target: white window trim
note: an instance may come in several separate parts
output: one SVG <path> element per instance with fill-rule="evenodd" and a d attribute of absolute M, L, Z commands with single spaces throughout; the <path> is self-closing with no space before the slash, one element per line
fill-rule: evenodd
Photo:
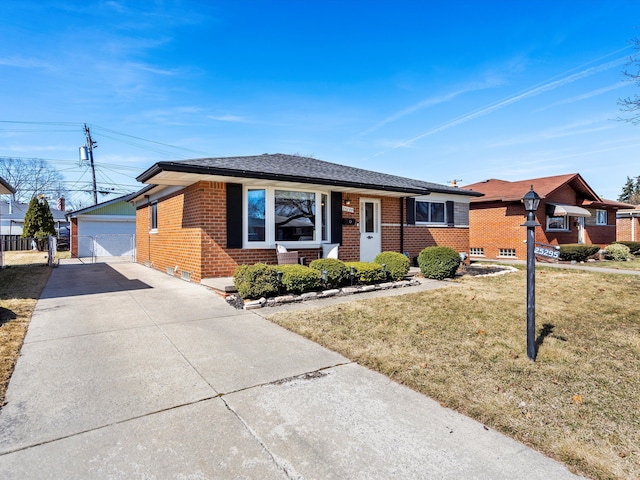
<path fill-rule="evenodd" d="M 329 191 L 299 188 L 292 188 L 285 186 L 269 187 L 258 185 L 243 185 L 243 249 L 268 249 L 275 248 L 276 244 L 282 245 L 288 249 L 305 248 L 320 248 L 323 243 L 329 243 L 331 238 L 330 226 L 331 206 L 331 195 Z M 316 215 L 315 228 L 316 240 L 308 241 L 277 241 L 275 238 L 275 190 L 307 192 L 315 194 L 316 208 Z M 248 242 L 248 190 L 265 190 L 265 241 L 259 242 Z M 321 203 L 323 194 L 326 195 L 326 209 L 327 215 L 326 226 L 327 240 L 322 241 L 322 210 Z"/>
<path fill-rule="evenodd" d="M 415 212 L 414 210 L 415 225 L 427 225 L 440 226 L 447 225 L 447 220 L 446 201 L 422 200 L 416 199 L 414 204 Z M 440 222 L 426 222 L 417 220 L 417 203 L 437 203 L 443 205 L 444 217 L 444 221 Z"/>
<path fill-rule="evenodd" d="M 513 248 L 499 248 L 499 252 L 498 257 L 505 258 L 517 258 L 516 250 Z M 503 252 L 508 251 L 510 252 L 507 254 Z"/>
<path fill-rule="evenodd" d="M 566 232 L 570 231 L 569 226 L 569 217 L 565 216 L 548 216 L 547 214 L 546 219 L 546 231 Z M 564 218 L 564 222 L 565 226 L 564 228 L 550 228 L 549 226 L 549 222 L 550 218 Z"/>
<path fill-rule="evenodd" d="M 149 224 L 150 228 L 149 233 L 152 234 L 157 234 L 158 232 L 158 225 L 157 227 L 158 219 L 158 202 L 159 201 L 155 200 L 149 203 Z M 155 221 L 156 225 L 157 226 L 153 227 L 153 211 L 155 208 Z"/>
<path fill-rule="evenodd" d="M 603 210 L 600 209 L 596 210 L 596 225 L 599 226 L 606 226 L 608 225 L 607 220 L 608 215 L 606 210 Z M 599 222 L 599 213 L 601 212 L 604 214 L 605 222 L 603 223 Z"/>

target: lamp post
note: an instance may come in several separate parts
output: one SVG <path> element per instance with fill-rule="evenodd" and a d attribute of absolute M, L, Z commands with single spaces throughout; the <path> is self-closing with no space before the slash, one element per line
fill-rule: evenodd
<path fill-rule="evenodd" d="M 526 242 L 527 248 L 527 355 L 531 361 L 535 361 L 536 356 L 535 339 L 535 257 L 534 253 L 535 239 L 535 227 L 540 226 L 535 219 L 535 212 L 538 208 L 540 201 L 539 195 L 533 189 L 532 185 L 530 191 L 525 194 L 522 200 L 525 209 L 527 213 L 527 221 L 522 225 L 527 227 L 527 238 Z"/>

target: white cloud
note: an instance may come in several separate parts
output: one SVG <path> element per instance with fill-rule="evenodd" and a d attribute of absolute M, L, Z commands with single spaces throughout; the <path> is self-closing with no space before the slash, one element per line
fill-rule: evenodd
<path fill-rule="evenodd" d="M 551 104 L 534 111 L 538 112 L 546 110 L 558 106 L 572 103 L 580 101 L 589 99 L 594 97 L 620 88 L 627 87 L 631 85 L 629 82 L 622 81 L 614 84 L 579 95 L 574 96 Z"/>
<path fill-rule="evenodd" d="M 520 101 L 555 89 L 623 64 L 628 61 L 628 57 L 623 57 L 598 65 L 580 71 L 533 87 L 523 92 L 477 110 L 452 120 L 445 122 L 440 125 L 404 141 L 389 149 L 375 154 L 378 156 L 397 148 L 404 147 L 418 140 L 488 114 Z"/>

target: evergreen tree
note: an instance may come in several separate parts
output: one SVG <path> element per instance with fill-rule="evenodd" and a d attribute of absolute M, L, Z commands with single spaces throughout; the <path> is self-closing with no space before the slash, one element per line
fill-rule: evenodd
<path fill-rule="evenodd" d="M 33 197 L 26 212 L 25 217 L 22 237 L 33 238 L 37 239 L 37 245 L 39 250 L 43 250 L 46 237 L 50 235 L 55 235 L 55 226 L 52 213 L 46 199 L 41 194 L 40 198 Z"/>

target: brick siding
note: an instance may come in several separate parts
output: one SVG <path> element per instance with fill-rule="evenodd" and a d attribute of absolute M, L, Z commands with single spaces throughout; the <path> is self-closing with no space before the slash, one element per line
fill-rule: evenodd
<path fill-rule="evenodd" d="M 148 205 L 136 208 L 136 233 L 137 261 L 164 272 L 169 269 L 176 277 L 187 271 L 192 282 L 199 282 L 204 278 L 231 276 L 238 265 L 262 262 L 269 264 L 278 264 L 275 249 L 232 249 L 226 247 L 226 183 L 201 181 L 158 200 L 158 232 L 150 233 L 150 217 Z M 424 247 L 438 245 L 450 246 L 460 252 L 469 252 L 469 227 L 433 227 L 417 225 L 406 225 L 405 211 L 404 242 L 403 252 L 409 252 L 412 260 Z M 400 232 L 400 201 L 397 197 L 371 197 L 381 199 L 382 251 L 401 251 Z M 360 195 L 345 193 L 343 199 L 349 199 L 354 212 L 343 212 L 343 218 L 355 218 L 356 225 L 342 225 L 342 244 L 340 248 L 340 258 L 345 261 L 355 261 L 360 259 Z M 299 248 L 299 257 L 305 257 L 307 263 L 322 256 L 321 249 L 309 249 Z M 466 219 L 465 209 L 458 204 L 456 218 Z"/>
<path fill-rule="evenodd" d="M 472 202 L 470 212 L 470 248 L 483 248 L 485 258 L 498 258 L 500 249 L 515 249 L 516 258 L 526 260 L 526 228 L 522 226 L 526 219 L 526 212 L 522 204 L 517 202 Z M 536 214 L 536 221 L 542 226 L 536 228 L 536 242 L 557 245 L 578 243 L 577 217 L 569 217 L 569 231 L 546 231 L 546 202 L 542 200 Z M 607 225 L 595 225 L 595 209 L 590 209 L 592 216 L 589 222 L 585 222 L 585 243 L 597 245 L 603 247 L 615 241 L 616 237 L 615 210 L 608 210 L 608 216 Z M 576 205 L 577 201 L 576 194 L 568 185 L 553 194 L 553 198 L 546 198 L 547 202 L 572 205 Z"/>
<path fill-rule="evenodd" d="M 616 222 L 617 229 L 616 232 L 616 241 L 640 241 L 640 218 L 636 217 L 623 217 L 617 219 Z"/>

